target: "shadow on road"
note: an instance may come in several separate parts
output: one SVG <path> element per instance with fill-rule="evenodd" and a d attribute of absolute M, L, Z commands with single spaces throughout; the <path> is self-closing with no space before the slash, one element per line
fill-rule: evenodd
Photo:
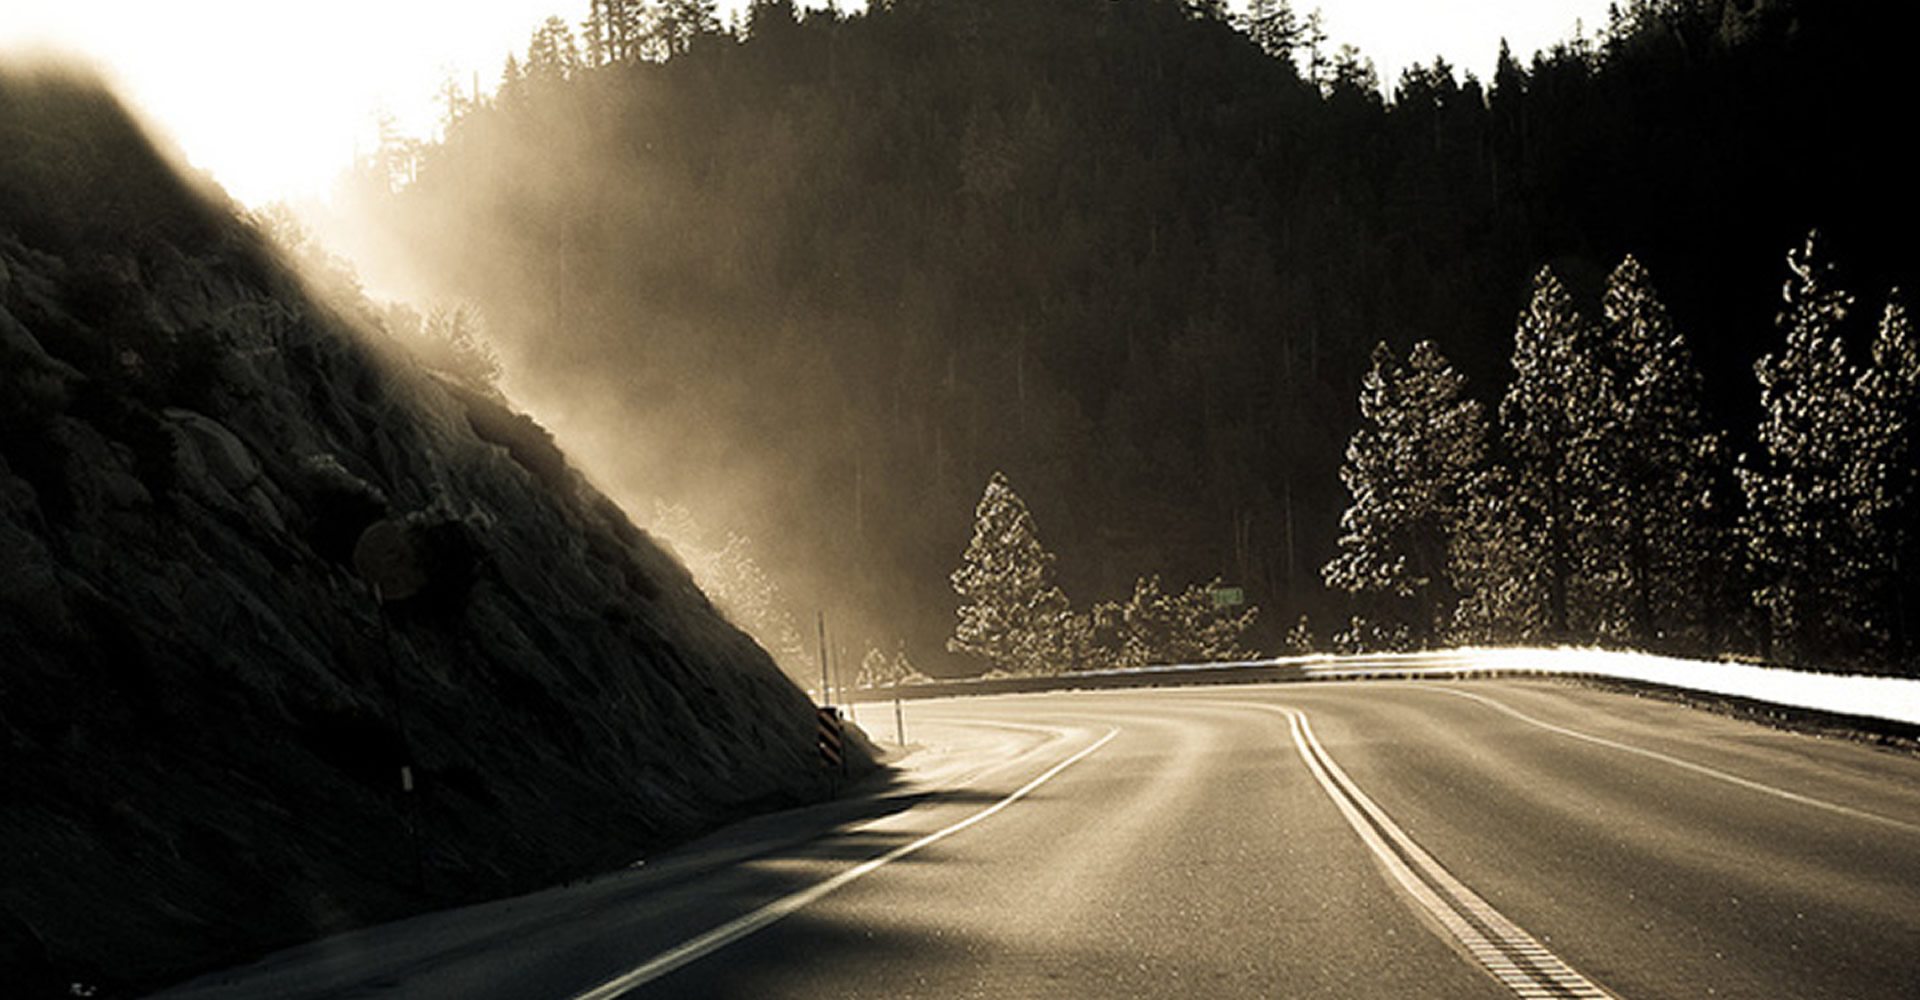
<path fill-rule="evenodd" d="M 591 986 L 581 978 L 605 970 L 606 979 L 695 935 L 904 845 L 947 822 L 939 815 L 963 816 L 1001 796 L 963 789 L 933 790 L 914 786 L 903 771 L 887 767 L 847 789 L 836 799 L 748 819 L 635 864 L 533 893 L 447 910 L 346 933 L 283 951 L 248 966 L 206 976 L 157 995 L 172 1000 L 231 1000 L 272 997 L 287 1000 L 355 995 L 372 989 L 389 998 L 444 996 L 452 983 L 468 998 L 524 996 L 529 984 Z M 477 984 L 467 967 L 486 967 L 515 952 L 520 973 L 511 981 Z M 941 810 L 933 820 L 912 823 L 913 832 L 872 829 L 874 824 L 920 807 Z M 902 857 L 901 863 L 939 860 L 931 848 Z"/>

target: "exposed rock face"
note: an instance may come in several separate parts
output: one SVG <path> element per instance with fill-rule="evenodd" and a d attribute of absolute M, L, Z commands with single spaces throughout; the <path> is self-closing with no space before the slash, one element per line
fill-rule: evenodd
<path fill-rule="evenodd" d="M 253 233 L 170 173 L 113 101 L 85 82 L 0 71 L 0 804 L 0 979 L 8 996 L 64 995 L 73 981 L 126 992 L 302 938 L 436 904 L 523 889 L 617 864 L 743 811 L 806 799 L 824 791 L 808 702 L 751 640 L 723 620 L 680 568 L 576 473 L 536 426 L 480 393 L 448 386 L 306 297 Z"/>

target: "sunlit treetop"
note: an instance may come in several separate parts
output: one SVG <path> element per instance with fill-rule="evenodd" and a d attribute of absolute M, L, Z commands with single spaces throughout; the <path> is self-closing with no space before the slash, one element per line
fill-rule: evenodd
<path fill-rule="evenodd" d="M 376 142 L 382 116 L 407 135 L 431 136 L 448 84 L 468 92 L 493 90 L 509 54 L 525 54 L 529 38 L 550 16 L 562 17 L 577 30 L 591 14 L 589 0 L 509 0 L 480 4 L 440 0 L 342 0 L 326 4 L 259 3 L 248 0 L 189 0 L 163 4 L 140 0 L 8 0 L 0 25 L 0 53 L 47 47 L 95 62 L 191 159 L 246 204 L 325 197 L 338 175 Z M 1290 5 L 1304 15 L 1318 9 L 1330 56 L 1344 43 L 1356 46 L 1389 90 L 1407 66 L 1430 64 L 1440 54 L 1460 72 L 1490 80 L 1501 38 L 1522 56 L 1570 37 L 1578 24 L 1589 37 L 1605 24 L 1608 0 L 1503 0 L 1444 3 L 1416 0 L 1306 0 Z M 722 24 L 734 23 L 746 0 L 722 0 L 715 10 Z M 840 2 L 841 11 L 858 11 L 863 2 Z M 1242 0 L 1227 5 L 1232 14 L 1247 8 Z"/>

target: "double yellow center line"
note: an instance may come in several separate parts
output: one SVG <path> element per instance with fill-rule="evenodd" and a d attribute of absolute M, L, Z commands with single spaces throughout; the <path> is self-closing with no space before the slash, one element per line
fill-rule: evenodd
<path fill-rule="evenodd" d="M 1253 706 L 1287 716 L 1294 744 L 1310 772 L 1393 880 L 1425 911 L 1434 918 L 1460 948 L 1514 994 L 1524 998 L 1574 998 L 1578 1000 L 1614 1000 L 1618 998 L 1580 974 L 1447 871 L 1360 789 L 1319 743 L 1305 714 L 1291 707 Z"/>

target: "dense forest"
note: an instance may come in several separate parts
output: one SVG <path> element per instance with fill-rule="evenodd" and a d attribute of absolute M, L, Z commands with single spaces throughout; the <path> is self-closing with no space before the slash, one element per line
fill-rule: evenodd
<path fill-rule="evenodd" d="M 720 554 L 764 577 L 784 626 L 754 630 L 794 667 L 820 609 L 850 655 L 897 650 L 930 675 L 980 670 L 982 662 L 945 652 L 956 630 L 954 582 L 983 482 L 1017 484 L 1072 608 L 1119 601 L 1156 576 L 1173 592 L 1218 578 L 1262 609 L 1245 638 L 1255 648 L 1518 639 L 1601 642 L 1888 666 L 1900 641 L 1881 610 L 1843 639 L 1800 636 L 1742 512 L 1776 439 L 1755 362 L 1788 357 L 1795 306 L 1781 297 L 1817 227 L 1820 294 L 1855 293 L 1857 305 L 1813 332 L 1865 376 L 1889 292 L 1920 273 L 1909 163 L 1896 149 L 1912 94 L 1887 6 L 1855 0 L 1631 0 L 1600 31 L 1528 57 L 1503 50 L 1490 81 L 1435 63 L 1377 82 L 1363 52 L 1337 50 L 1282 0 L 1240 9 L 1170 0 L 892 0 L 853 14 L 761 1 L 731 30 L 705 4 L 596 1 L 584 25 L 551 18 L 485 94 L 447 88 L 445 135 L 429 143 L 391 139 L 364 160 L 340 204 L 361 235 L 339 241 L 381 287 L 476 307 L 510 374 L 509 384 L 635 513 L 699 510 L 705 535 L 655 519 L 691 563 Z M 1581 391 L 1570 381 L 1534 386 L 1521 359 L 1543 308 L 1592 317 L 1577 339 L 1613 336 L 1604 303 L 1627 262 L 1684 349 L 1701 463 L 1724 564 L 1622 598 L 1622 568 L 1528 577 L 1543 611 L 1513 611 L 1513 592 L 1484 589 L 1501 563 L 1542 557 L 1503 542 L 1504 514 L 1488 476 L 1556 482 L 1554 465 L 1527 466 L 1523 415 L 1532 393 Z M 1354 447 L 1380 414 L 1380 387 L 1416 371 L 1477 413 L 1483 440 L 1439 505 L 1446 587 L 1368 589 L 1354 562 Z M 1679 608 L 1715 610 L 1711 625 L 1651 626 Z M 1613 517 L 1591 496 L 1579 517 Z"/>

